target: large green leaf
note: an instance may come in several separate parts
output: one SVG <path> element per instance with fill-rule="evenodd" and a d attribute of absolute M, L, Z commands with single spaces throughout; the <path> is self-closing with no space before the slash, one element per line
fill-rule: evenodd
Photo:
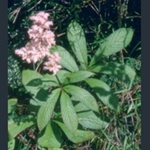
<path fill-rule="evenodd" d="M 61 58 L 60 65 L 72 72 L 78 71 L 79 70 L 77 65 L 74 59 L 67 50 L 62 47 L 57 45 L 58 46 L 53 46 L 51 49 L 51 51 L 55 52 L 54 51 L 58 52 Z"/>
<path fill-rule="evenodd" d="M 76 57 L 80 63 L 83 68 L 86 69 L 87 65 L 87 49 L 85 36 L 82 28 L 77 22 L 71 22 L 68 28 L 67 32 L 67 36 L 71 47 L 73 51 L 76 56 Z"/>
<path fill-rule="evenodd" d="M 51 117 L 56 103 L 58 99 L 60 93 L 60 89 L 55 89 L 57 90 L 54 90 L 46 102 L 40 107 L 37 117 L 37 124 L 40 131 L 43 130 L 49 121 Z"/>
<path fill-rule="evenodd" d="M 98 105 L 95 98 L 86 90 L 77 86 L 72 85 L 68 85 L 64 87 L 64 90 L 68 93 L 72 95 L 72 99 L 75 100 L 77 100 L 84 104 L 84 105 L 90 109 L 95 111 L 98 112 L 99 110 Z"/>
<path fill-rule="evenodd" d="M 14 138 L 8 130 L 8 141 L 11 141 L 13 138 L 14 140 Z M 10 123 L 10 120 L 9 121 Z"/>
<path fill-rule="evenodd" d="M 71 72 L 65 70 L 61 70 L 57 73 L 57 77 L 53 75 L 47 74 L 44 75 L 42 79 L 43 85 L 43 86 L 48 88 L 49 86 L 49 88 L 52 87 L 56 87 L 57 86 L 58 87 L 60 83 L 67 84 L 68 84 L 69 80 L 68 78 L 71 73 Z"/>
<path fill-rule="evenodd" d="M 132 84 L 135 78 L 136 74 L 136 72 L 129 66 L 125 65 L 124 67 L 125 73 L 124 77 L 127 84 L 129 80 L 129 83 L 130 81 L 128 89 L 130 90 L 132 86 Z"/>
<path fill-rule="evenodd" d="M 117 52 L 123 49 L 128 46 L 132 39 L 134 31 L 132 30 L 134 29 L 128 28 L 121 28 L 117 30 L 111 34 L 105 39 L 100 44 L 100 46 L 98 50 L 97 50 L 90 63 L 90 67 L 91 66 L 101 59 L 101 57 L 102 55 L 107 56 L 109 56 L 116 53 Z"/>
<path fill-rule="evenodd" d="M 51 74 L 44 74 L 42 80 L 41 78 L 42 82 L 42 86 L 45 88 L 55 87 L 58 86 L 58 82 L 55 76 Z"/>
<path fill-rule="evenodd" d="M 12 109 L 17 103 L 17 99 L 13 98 L 15 99 L 9 99 L 8 102 L 8 113 L 11 113 Z"/>
<path fill-rule="evenodd" d="M 22 81 L 27 91 L 34 95 L 35 96 L 39 90 L 39 86 L 40 88 L 42 84 L 42 82 L 41 78 L 42 80 L 42 75 L 35 71 L 31 70 L 23 70 L 22 75 Z"/>
<path fill-rule="evenodd" d="M 78 116 L 77 114 L 79 122 L 83 127 L 91 129 L 99 129 L 106 128 L 108 125 L 108 123 L 104 120 L 99 117 L 98 117 L 91 111 L 86 111 L 88 112 L 84 112 L 78 113 Z"/>
<path fill-rule="evenodd" d="M 117 110 L 118 104 L 118 100 L 117 96 L 113 94 L 109 86 L 104 82 L 100 80 L 92 78 L 88 79 L 86 81 L 89 85 L 94 90 L 96 94 L 103 103 L 107 106 L 112 109 Z"/>
<path fill-rule="evenodd" d="M 125 83 L 129 84 L 129 88 L 127 89 L 130 89 L 134 80 L 136 74 L 135 72 L 130 66 L 118 64 L 119 63 L 104 63 L 106 64 L 97 65 L 92 67 L 91 70 L 92 71 L 98 73 L 102 73 L 110 75 L 116 78 L 116 77 L 121 80 L 127 82 Z"/>
<path fill-rule="evenodd" d="M 75 107 L 75 111 L 77 112 L 81 112 L 91 110 L 82 103 L 80 102 L 76 104 Z"/>
<path fill-rule="evenodd" d="M 79 72 L 75 72 L 73 73 L 69 76 L 71 84 L 72 83 L 74 83 L 82 81 L 94 75 L 95 74 L 89 71 L 77 71 Z"/>
<path fill-rule="evenodd" d="M 70 98 L 65 92 L 62 92 L 60 100 L 61 108 L 62 117 L 63 121 L 69 130 L 74 133 L 77 129 L 78 125 L 78 122 L 76 113 L 74 107 Z"/>
<path fill-rule="evenodd" d="M 79 143 L 84 141 L 89 140 L 95 137 L 95 134 L 93 132 L 89 131 L 78 130 L 74 133 L 73 133 L 65 126 L 66 125 L 60 122 L 56 121 L 55 121 L 60 127 L 68 138 L 69 140 L 75 143 Z"/>
<path fill-rule="evenodd" d="M 42 146 L 42 147 L 49 148 L 60 148 L 61 144 L 56 137 L 52 128 L 51 124 L 49 122 L 49 125 L 48 123 L 44 132 L 38 139 L 38 144 Z"/>
<path fill-rule="evenodd" d="M 67 78 L 71 75 L 69 74 L 73 74 L 70 72 L 65 70 L 61 70 L 57 73 L 57 77 L 62 84 L 65 85 L 63 84 L 68 84 L 69 83 L 69 79 Z"/>
<path fill-rule="evenodd" d="M 8 150 L 14 150 L 15 144 L 15 139 L 11 139 L 13 140 L 8 141 Z"/>
<path fill-rule="evenodd" d="M 35 124 L 35 118 L 32 117 L 34 116 L 27 116 L 29 117 L 25 117 L 22 121 L 16 122 L 12 121 L 14 120 L 9 120 L 8 123 L 8 131 L 11 137 L 16 137 L 16 135 L 17 135 L 21 132 L 25 130 L 26 128 L 30 127 Z"/>

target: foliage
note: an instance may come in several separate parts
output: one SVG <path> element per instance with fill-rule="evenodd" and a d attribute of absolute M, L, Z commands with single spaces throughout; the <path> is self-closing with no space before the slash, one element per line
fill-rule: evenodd
<path fill-rule="evenodd" d="M 48 1 L 44 0 L 40 1 L 35 0 L 31 2 L 25 1 L 18 3 L 9 9 L 10 13 L 14 9 L 19 8 L 20 3 L 23 11 L 18 11 L 9 21 L 16 21 L 15 25 L 20 24 L 19 28 L 10 24 L 9 31 L 10 35 L 9 39 L 12 43 L 8 46 L 12 49 L 22 46 L 28 39 L 25 35 L 30 24 L 27 18 L 35 11 L 49 8 L 54 11 L 51 14 L 55 25 L 54 29 L 57 36 L 57 45 L 51 48 L 49 52 L 58 52 L 61 57 L 60 63 L 63 68 L 55 76 L 43 71 L 33 69 L 32 66 L 28 66 L 20 61 L 20 69 L 17 65 L 17 60 L 11 53 L 9 57 L 14 61 L 10 64 L 8 69 L 13 71 L 12 77 L 8 79 L 12 89 L 21 89 L 20 84 L 12 83 L 21 81 L 17 77 L 22 69 L 22 83 L 25 88 L 26 92 L 30 93 L 30 97 L 26 97 L 25 92 L 20 91 L 30 103 L 30 114 L 22 117 L 25 119 L 16 123 L 15 119 L 9 119 L 8 133 L 10 138 L 8 144 L 10 149 L 16 148 L 15 140 L 16 136 L 36 124 L 38 131 L 37 137 L 38 149 L 43 149 L 47 148 L 52 150 L 59 149 L 69 149 L 69 144 L 74 147 L 78 146 L 81 143 L 85 144 L 89 141 L 92 148 L 97 149 L 101 148 L 106 149 L 138 149 L 136 145 L 134 148 L 130 141 L 134 139 L 134 136 L 139 136 L 140 132 L 139 128 L 140 114 L 139 110 L 140 106 L 139 74 L 140 66 L 139 61 L 134 61 L 130 57 L 120 58 L 117 53 L 129 47 L 132 48 L 132 43 L 137 32 L 131 28 L 131 22 L 122 19 L 127 25 L 122 27 L 115 23 L 115 19 L 111 21 L 108 20 L 108 11 L 105 10 L 106 16 L 101 11 L 101 15 L 98 20 L 102 23 L 97 23 L 96 17 L 91 15 L 86 23 L 86 17 L 83 19 L 84 12 L 91 9 L 97 14 L 96 6 L 93 10 L 93 3 L 98 6 L 96 1 L 74 1 L 70 2 L 66 1 Z M 9 116 L 16 115 L 14 111 L 18 104 L 16 99 L 10 99 L 8 105 L 8 112 Z M 110 10 L 117 10 L 117 5 L 114 0 L 113 6 Z M 30 8 L 27 12 L 26 17 L 21 17 L 26 8 Z M 103 2 L 103 9 L 108 7 L 108 2 Z M 12 38 L 13 28 L 16 28 L 15 33 L 15 38 Z M 17 69 L 10 69 L 15 62 Z M 136 135 L 129 136 L 133 131 Z M 135 129 L 131 129 L 135 125 Z M 30 148 L 26 145 L 26 149 Z M 126 124 L 123 126 L 123 121 Z M 134 63 L 139 64 L 135 66 Z M 134 124 L 136 120 L 138 123 Z M 135 49 L 133 48 L 132 54 Z"/>
<path fill-rule="evenodd" d="M 19 86 L 21 85 L 21 74 L 19 66 L 17 61 L 10 55 L 8 58 L 8 86 L 11 88 L 15 89 Z"/>
<path fill-rule="evenodd" d="M 98 99 L 102 101 L 105 105 L 117 111 L 118 105 L 118 98 L 112 93 L 110 88 L 107 84 L 100 80 L 95 78 L 91 78 L 91 76 L 97 76 L 91 72 L 85 72 L 90 69 L 88 65 L 86 42 L 85 37 L 83 31 L 81 27 L 78 23 L 74 22 L 69 25 L 67 35 L 68 33 L 68 39 L 78 62 L 79 67 L 79 71 L 71 70 L 74 72 L 67 72 L 66 76 L 64 76 L 64 73 L 59 73 L 54 77 L 49 78 L 50 82 L 46 81 L 54 90 L 52 90 L 50 96 L 45 93 L 46 89 L 43 82 L 43 76 L 36 71 L 24 70 L 23 73 L 23 83 L 27 91 L 31 93 L 36 101 L 42 101 L 38 96 L 42 95 L 43 104 L 40 104 L 40 107 L 37 113 L 37 124 L 40 131 L 42 131 L 48 124 L 50 122 L 61 119 L 64 121 L 56 121 L 60 127 L 71 141 L 76 143 L 81 142 L 90 138 L 94 138 L 94 133 L 87 131 L 78 130 L 78 123 L 82 125 L 83 127 L 88 128 L 97 129 L 106 128 L 108 124 L 106 123 L 105 117 L 102 119 L 97 118 L 95 112 L 99 113 L 98 105 L 95 98 L 88 91 L 81 88 L 83 83 L 81 81 L 88 83 L 97 95 Z M 83 108 L 79 111 L 84 113 L 85 118 L 82 118 L 83 113 L 76 113 L 75 108 L 72 101 L 75 101 L 84 105 L 89 109 L 85 113 Z M 132 38 L 125 34 L 121 35 L 122 39 L 128 41 L 126 44 L 121 47 L 122 48 L 126 47 L 128 45 Z M 66 61 L 66 55 L 60 52 L 61 59 Z M 53 51 L 61 51 L 60 46 L 58 46 L 53 48 Z M 115 50 L 116 49 L 120 50 L 120 47 L 117 47 L 118 43 L 116 44 L 115 42 L 109 47 L 116 46 Z M 63 63 L 60 64 L 64 67 L 69 66 L 71 62 L 70 61 L 63 66 Z M 126 71 L 118 67 L 118 70 L 121 69 L 125 75 L 130 76 L 130 74 L 126 74 Z M 109 36 L 114 38 L 117 36 L 113 33 Z M 56 102 L 60 99 L 60 105 L 56 106 Z M 61 115 L 57 115 L 60 113 L 57 109 L 60 107 L 61 110 Z M 54 143 L 50 148 L 57 148 Z M 57 142 L 55 135 L 52 140 Z M 41 146 L 45 147 L 48 145 L 43 143 Z M 105 49 L 105 53 L 111 50 L 109 49 Z M 79 87 L 72 84 L 79 83 Z M 51 82 L 56 83 L 53 87 L 51 84 Z M 11 132 L 13 128 L 9 127 L 9 131 Z M 60 72 L 65 72 L 65 70 L 61 70 Z M 129 34 L 133 31 L 130 29 Z M 100 124 L 97 127 L 97 122 Z M 90 122 L 87 121 L 88 117 Z M 124 28 L 118 30 L 124 30 Z M 82 78 L 78 78 L 82 75 Z M 14 134 L 10 134 L 14 137 Z M 134 71 L 130 68 L 133 73 Z M 132 78 L 134 79 L 135 74 Z M 67 51 L 63 49 L 64 52 Z M 56 114 L 54 116 L 54 111 Z M 39 94 L 38 93 L 41 91 L 41 93 Z M 110 72 L 109 68 L 107 68 Z M 83 72 L 82 70 L 86 70 Z M 14 126 L 13 129 L 15 131 Z M 112 52 L 115 53 L 116 51 Z"/>

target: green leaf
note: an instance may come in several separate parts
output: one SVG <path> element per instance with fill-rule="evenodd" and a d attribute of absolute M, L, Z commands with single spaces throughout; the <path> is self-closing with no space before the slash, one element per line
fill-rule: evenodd
<path fill-rule="evenodd" d="M 40 80 L 42 80 L 42 86 L 46 88 L 55 87 L 59 86 L 58 85 L 58 84 L 57 80 L 55 76 L 51 74 L 46 74 L 42 76 L 44 77 Z"/>
<path fill-rule="evenodd" d="M 86 83 L 88 83 L 91 88 L 93 88 L 93 90 L 94 90 L 96 94 L 103 103 L 107 106 L 112 109 L 117 110 L 118 104 L 118 100 L 117 96 L 113 94 L 109 86 L 104 82 L 100 80 L 92 78 L 89 79 L 88 80 L 87 78 Z"/>
<path fill-rule="evenodd" d="M 68 84 L 69 83 L 69 79 L 68 78 L 71 73 L 71 72 L 64 70 L 60 70 L 57 74 L 57 76 L 60 82 L 64 84 Z"/>
<path fill-rule="evenodd" d="M 51 51 L 54 51 L 52 52 L 57 51 L 58 52 L 61 58 L 60 65 L 72 72 L 78 71 L 79 70 L 77 65 L 74 59 L 67 50 L 62 47 L 57 45 L 58 46 L 53 46 L 51 49 Z"/>
<path fill-rule="evenodd" d="M 23 70 L 22 75 L 22 81 L 27 91 L 34 95 L 34 97 L 37 93 L 39 89 L 39 88 L 42 84 L 42 82 L 40 82 L 42 77 L 42 75 L 35 71 L 31 70 Z"/>
<path fill-rule="evenodd" d="M 8 130 L 8 141 L 11 141 L 13 138 L 14 140 L 14 138 Z"/>
<path fill-rule="evenodd" d="M 79 103 L 75 105 L 75 111 L 77 112 L 81 112 L 91 110 L 82 103 L 80 101 Z"/>
<path fill-rule="evenodd" d="M 105 63 L 105 64 L 94 66 L 91 68 L 91 71 L 98 73 L 102 73 L 110 75 L 119 79 L 122 81 L 123 81 L 127 84 L 129 84 L 128 90 L 129 89 L 130 89 L 135 78 L 136 74 L 135 72 L 130 66 L 124 65 L 117 63 Z"/>
<path fill-rule="evenodd" d="M 55 86 L 54 87 L 58 86 L 58 83 L 56 77 L 54 75 L 47 73 L 45 75 L 44 73 L 42 80 L 41 78 L 43 85 L 51 86 Z"/>
<path fill-rule="evenodd" d="M 77 86 L 71 85 L 67 85 L 69 86 L 65 86 L 64 89 L 65 91 L 73 96 L 72 98 L 73 100 L 77 100 L 84 104 L 84 105 L 90 109 L 95 111 L 98 112 L 99 110 L 98 105 L 95 98 L 86 90 Z"/>
<path fill-rule="evenodd" d="M 80 63 L 83 68 L 86 69 L 87 67 L 87 49 L 85 36 L 82 28 L 77 22 L 71 22 L 67 30 L 67 36 L 71 47 L 73 51 L 76 56 L 76 57 Z"/>
<path fill-rule="evenodd" d="M 89 112 L 84 112 L 78 113 L 78 116 L 77 114 L 79 122 L 83 127 L 91 129 L 100 129 L 105 128 L 109 125 L 108 124 L 105 120 L 103 120 L 95 115 L 92 111 L 87 111 Z"/>
<path fill-rule="evenodd" d="M 130 90 L 132 86 L 132 84 L 135 78 L 136 74 L 136 72 L 129 66 L 126 65 L 124 66 L 125 70 L 125 74 L 124 77 L 126 82 L 126 84 L 129 80 L 130 82 L 128 89 Z M 125 77 L 125 75 L 126 75 L 126 76 Z"/>
<path fill-rule="evenodd" d="M 60 148 L 61 144 L 57 139 L 52 128 L 51 124 L 49 123 L 46 127 L 46 128 L 43 135 L 38 138 L 38 144 L 42 146 L 42 147 L 51 148 Z"/>
<path fill-rule="evenodd" d="M 59 83 L 56 77 L 56 76 L 48 74 L 44 75 L 42 80 L 44 83 L 42 84 L 46 87 L 54 87 L 59 86 Z M 69 80 L 68 78 L 71 73 L 71 72 L 64 70 L 60 70 L 57 74 L 57 76 L 60 82 L 64 84 L 68 84 Z"/>
<path fill-rule="evenodd" d="M 90 63 L 90 67 L 91 66 L 101 59 L 101 57 L 102 55 L 107 56 L 109 56 L 116 53 L 117 52 L 123 49 L 128 46 L 132 39 L 134 31 L 132 30 L 134 29 L 128 28 L 121 28 L 117 30 L 111 34 L 105 39 L 103 41 L 100 45 L 99 49 L 97 50 Z"/>
<path fill-rule="evenodd" d="M 62 92 L 60 100 L 61 108 L 62 117 L 63 121 L 69 130 L 74 133 L 77 129 L 78 125 L 78 122 L 76 113 L 74 107 L 70 98 L 65 92 Z"/>
<path fill-rule="evenodd" d="M 95 74 L 89 71 L 79 71 L 77 72 L 72 73 L 69 77 L 70 77 L 70 82 L 73 83 L 79 82 L 84 80 L 94 75 Z"/>
<path fill-rule="evenodd" d="M 55 89 L 57 90 L 54 90 L 46 102 L 40 107 L 37 117 L 37 124 L 40 131 L 43 130 L 50 120 L 51 117 L 56 103 L 58 99 L 60 93 L 60 89 Z"/>
<path fill-rule="evenodd" d="M 34 99 L 30 99 L 30 103 L 31 107 L 30 105 L 31 109 L 33 107 L 35 108 L 31 110 L 34 111 L 36 110 L 36 113 L 40 106 L 42 106 L 45 102 L 46 101 L 41 101 Z"/>
<path fill-rule="evenodd" d="M 27 86 L 31 86 L 36 87 L 42 85 L 42 80 L 38 78 L 34 79 L 33 79 L 27 83 Z"/>
<path fill-rule="evenodd" d="M 14 120 L 9 120 L 8 123 L 8 129 L 10 136 L 14 138 L 15 136 L 16 138 L 16 134 L 17 135 L 21 132 L 25 130 L 26 128 L 30 127 L 35 124 L 35 118 L 34 118 L 30 116 L 27 117 L 23 119 L 24 120 L 17 122 L 12 121 Z"/>
<path fill-rule="evenodd" d="M 49 91 L 44 89 L 45 88 L 41 88 L 41 90 L 40 88 L 35 97 L 35 98 L 41 101 L 46 101 L 50 93 Z"/>
<path fill-rule="evenodd" d="M 70 141 L 72 141 L 74 143 L 78 143 L 89 140 L 95 137 L 95 134 L 93 132 L 89 131 L 78 130 L 74 133 L 70 132 L 70 130 L 65 126 L 66 125 L 60 122 L 56 121 L 55 121 L 60 127 L 66 135 Z"/>
<path fill-rule="evenodd" d="M 14 150 L 15 146 L 15 139 L 11 139 L 13 140 L 8 141 L 8 150 Z"/>
<path fill-rule="evenodd" d="M 12 109 L 17 103 L 17 99 L 13 98 L 15 99 L 9 99 L 8 102 L 8 113 L 11 113 Z"/>

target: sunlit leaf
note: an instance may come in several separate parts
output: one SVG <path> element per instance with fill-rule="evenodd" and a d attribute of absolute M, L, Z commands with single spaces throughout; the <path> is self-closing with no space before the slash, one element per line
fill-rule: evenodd
<path fill-rule="evenodd" d="M 8 141 L 8 150 L 14 150 L 15 146 L 15 139 L 11 139 L 13 140 Z"/>
<path fill-rule="evenodd" d="M 72 83 L 74 83 L 82 81 L 88 78 L 89 77 L 93 76 L 95 74 L 89 71 L 79 71 L 77 72 L 72 73 L 69 77 L 71 79 L 69 81 Z"/>
<path fill-rule="evenodd" d="M 79 70 L 77 65 L 74 59 L 68 51 L 62 47 L 57 45 L 58 46 L 53 46 L 51 49 L 51 51 L 55 52 L 54 51 L 58 52 L 61 58 L 60 65 L 72 72 L 78 71 Z"/>
<path fill-rule="evenodd" d="M 8 128 L 9 134 L 13 137 L 14 137 L 19 134 L 19 133 L 23 131 L 27 128 L 30 127 L 36 123 L 35 120 L 36 119 L 31 116 L 27 116 L 29 117 L 26 117 L 22 120 L 18 122 L 14 122 L 13 120 L 9 120 L 8 123 Z"/>
<path fill-rule="evenodd" d="M 48 123 L 44 132 L 38 139 L 38 144 L 42 146 L 42 147 L 51 148 L 60 148 L 61 144 L 56 137 L 54 132 L 50 123 Z"/>
<path fill-rule="evenodd" d="M 71 47 L 73 51 L 76 56 L 76 57 L 80 63 L 83 68 L 86 69 L 87 65 L 87 49 L 85 36 L 82 28 L 77 22 L 71 22 L 68 27 L 67 32 L 67 36 Z"/>
<path fill-rule="evenodd" d="M 17 103 L 17 99 L 13 98 L 15 99 L 9 99 L 8 102 L 8 113 L 11 113 L 12 109 Z"/>
<path fill-rule="evenodd" d="M 79 103 L 75 105 L 75 108 L 76 112 L 81 112 L 89 110 L 91 110 L 82 103 L 80 101 Z"/>
<path fill-rule="evenodd" d="M 75 100 L 77 100 L 84 104 L 84 105 L 90 109 L 95 111 L 97 112 L 99 111 L 98 106 L 98 105 L 95 98 L 86 90 L 77 86 L 71 85 L 67 85 L 69 86 L 65 86 L 64 89 L 66 92 L 72 95 L 72 99 Z"/>
<path fill-rule="evenodd" d="M 92 78 L 88 79 L 86 81 L 89 85 L 94 90 L 96 94 L 103 103 L 107 106 L 112 109 L 117 110 L 118 104 L 118 99 L 116 95 L 114 95 L 109 86 L 104 82 L 100 80 Z"/>
<path fill-rule="evenodd" d="M 91 129 L 100 129 L 105 128 L 109 125 L 108 124 L 105 120 L 101 118 L 96 116 L 92 111 L 86 111 L 88 112 L 84 112 L 78 113 L 77 117 L 78 116 L 79 123 L 84 127 Z"/>
<path fill-rule="evenodd" d="M 90 63 L 90 67 L 91 66 L 100 60 L 102 55 L 107 56 L 109 56 L 116 53 L 116 52 L 120 51 L 129 45 L 132 39 L 134 31 L 132 30 L 134 29 L 128 28 L 121 28 L 117 30 L 111 34 L 105 39 L 100 43 L 100 47 L 99 48 L 96 52 L 94 56 L 93 55 L 92 59 Z"/>
<path fill-rule="evenodd" d="M 91 68 L 91 71 L 98 73 L 101 73 L 110 75 L 114 77 L 114 78 L 118 78 L 119 80 L 123 81 L 127 84 L 129 85 L 128 88 L 129 89 L 130 89 L 135 78 L 136 73 L 135 72 L 130 66 L 124 65 L 117 63 L 106 63 L 104 64 L 96 65 Z"/>
<path fill-rule="evenodd" d="M 78 125 L 78 122 L 76 113 L 74 107 L 70 98 L 65 92 L 62 92 L 60 99 L 61 106 L 61 110 L 62 116 L 63 121 L 69 130 L 74 133 L 77 129 Z"/>
<path fill-rule="evenodd" d="M 37 118 L 37 124 L 40 131 L 43 130 L 50 120 L 51 117 L 56 103 L 58 99 L 60 93 L 60 89 L 55 89 L 57 90 L 54 90 L 50 96 L 44 104 L 40 107 Z"/>
<path fill-rule="evenodd" d="M 37 93 L 39 88 L 42 84 L 41 80 L 42 76 L 42 75 L 35 71 L 31 70 L 23 70 L 22 75 L 22 81 L 27 91 L 34 95 L 34 97 Z"/>
<path fill-rule="evenodd" d="M 55 121 L 60 127 L 68 138 L 68 139 L 74 143 L 78 143 L 89 140 L 95 137 L 95 134 L 94 133 L 90 131 L 78 130 L 74 133 L 73 133 L 65 126 L 66 125 L 60 122 L 56 121 Z"/>

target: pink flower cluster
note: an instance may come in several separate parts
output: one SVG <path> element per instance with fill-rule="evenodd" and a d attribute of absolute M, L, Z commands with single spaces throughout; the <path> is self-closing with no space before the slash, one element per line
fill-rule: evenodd
<path fill-rule="evenodd" d="M 54 33 L 50 30 L 50 26 L 54 25 L 52 21 L 48 21 L 49 14 L 44 12 L 40 12 L 35 15 L 30 17 L 30 20 L 33 21 L 33 25 L 31 27 L 28 31 L 28 33 L 30 40 L 25 46 L 19 49 L 15 50 L 15 53 L 28 63 L 35 63 L 42 59 L 46 57 L 48 58 L 48 62 L 45 62 L 44 65 L 44 69 L 54 72 L 52 73 L 54 74 L 58 73 L 57 72 L 61 67 L 61 66 L 57 64 L 60 62 L 60 58 L 58 53 L 56 52 L 53 54 L 52 55 L 49 51 L 53 44 L 54 46 L 55 44 L 55 37 Z"/>
<path fill-rule="evenodd" d="M 58 53 L 56 51 L 54 54 L 50 54 L 48 58 L 48 61 L 44 63 L 44 69 L 46 70 L 50 70 L 48 71 L 53 72 L 54 76 L 59 70 L 60 68 L 61 70 L 61 66 L 57 64 L 59 63 L 61 58 L 60 57 Z"/>

